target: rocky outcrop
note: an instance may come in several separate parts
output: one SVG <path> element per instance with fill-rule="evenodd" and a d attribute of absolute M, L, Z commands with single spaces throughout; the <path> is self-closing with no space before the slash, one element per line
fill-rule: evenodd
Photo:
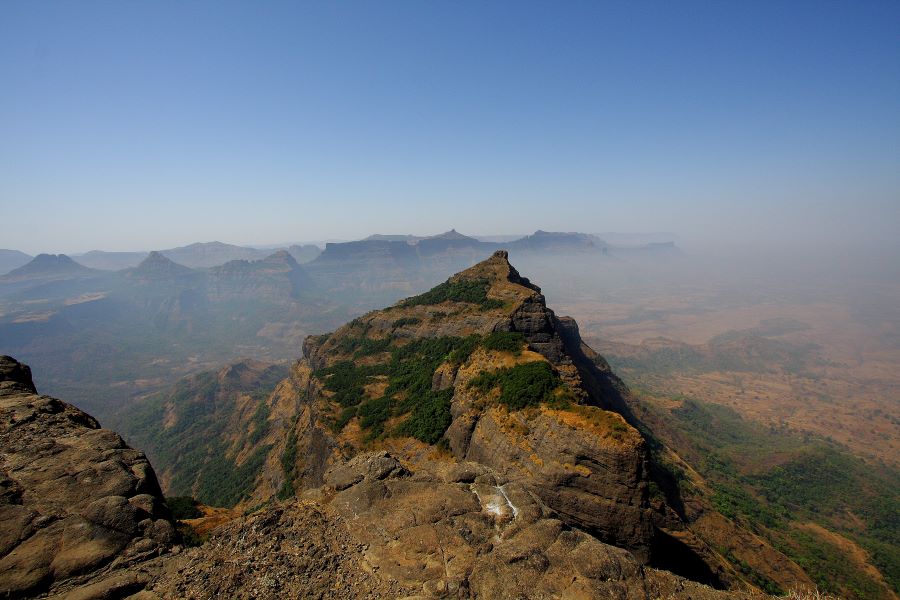
<path fill-rule="evenodd" d="M 566 526 L 528 488 L 516 483 L 501 484 L 502 477 L 479 463 L 428 461 L 412 473 L 386 452 L 364 453 L 326 473 L 327 486 L 306 493 L 302 498 L 238 520 L 217 531 L 206 545 L 174 558 L 141 598 L 192 598 L 211 597 L 248 598 L 459 598 L 517 599 L 534 598 L 672 598 L 715 599 L 755 597 L 748 593 L 720 592 L 664 572 L 643 567 L 629 552 L 605 544 L 577 529 Z"/>
<path fill-rule="evenodd" d="M 305 358 L 312 372 L 348 359 L 341 349 L 359 339 L 408 341 L 509 332 L 522 334 L 528 349 L 517 359 L 508 354 L 477 351 L 463 365 L 442 364 L 431 376 L 433 390 L 452 390 L 451 421 L 444 438 L 457 459 L 476 462 L 492 469 L 506 482 L 515 482 L 529 489 L 567 525 L 579 527 L 604 541 L 629 549 L 641 560 L 648 561 L 653 532 L 648 501 L 648 455 L 643 439 L 621 416 L 604 410 L 617 404 L 612 397 L 617 390 L 605 384 L 613 376 L 590 361 L 573 320 L 558 318 L 548 307 L 539 287 L 520 275 L 509 262 L 507 252 L 499 250 L 486 260 L 450 278 L 449 283 L 484 282 L 493 302 L 477 308 L 466 302 L 427 304 L 401 302 L 388 310 L 371 312 L 328 337 L 308 338 L 305 347 Z M 545 407 L 510 412 L 470 386 L 480 374 L 528 360 L 549 362 L 577 405 L 567 410 L 552 410 Z M 309 406 L 329 404 L 318 388 L 312 387 Z M 307 427 L 299 440 L 321 438 L 324 430 Z M 328 431 L 324 436 L 335 439 L 331 447 L 346 445 L 341 436 Z M 299 418 L 309 424 L 306 408 Z M 304 485 L 320 485 L 318 477 Z M 334 460 L 332 453 L 325 453 L 326 460 Z"/>
<path fill-rule="evenodd" d="M 489 466 L 509 480 L 519 481 L 531 489 L 569 525 L 577 526 L 602 540 L 631 550 L 642 560 L 649 561 L 649 548 L 653 533 L 647 499 L 648 482 L 645 450 L 640 436 L 623 434 L 620 439 L 611 439 L 592 431 L 581 416 L 567 411 L 544 410 L 530 419 L 496 409 L 485 412 L 478 420 L 463 456 L 468 460 Z"/>
<path fill-rule="evenodd" d="M 99 573 L 110 573 L 168 551 L 177 535 L 169 518 L 154 471 L 142 453 L 128 447 L 116 433 L 101 428 L 93 417 L 62 401 L 37 394 L 28 367 L 5 355 L 0 358 L 0 523 L 0 596 L 11 598 L 33 596 L 41 592 L 87 582 Z"/>

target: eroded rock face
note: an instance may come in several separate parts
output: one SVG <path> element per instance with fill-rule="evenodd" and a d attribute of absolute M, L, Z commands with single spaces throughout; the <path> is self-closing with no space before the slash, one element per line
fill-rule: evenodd
<path fill-rule="evenodd" d="M 750 594 L 722 592 L 643 566 L 627 551 L 604 544 L 578 529 L 565 526 L 531 491 L 516 483 L 504 483 L 503 476 L 477 463 L 437 460 L 425 462 L 412 473 L 386 452 L 362 454 L 326 473 L 327 486 L 307 493 L 302 499 L 243 518 L 217 531 L 209 543 L 172 560 L 145 598 L 294 598 L 483 598 L 487 599 L 562 598 L 750 598 Z"/>
<path fill-rule="evenodd" d="M 490 410 L 479 417 L 464 455 L 465 459 L 487 465 L 511 480 L 520 481 L 531 489 L 567 523 L 588 531 L 602 540 L 631 550 L 641 559 L 646 561 L 653 532 L 647 501 L 647 470 L 643 442 L 637 437 L 620 441 L 606 440 L 566 420 L 567 415 L 559 411 L 545 410 L 528 420 L 517 415 L 508 415 L 499 410 Z"/>
<path fill-rule="evenodd" d="M 150 464 L 141 452 L 129 448 L 116 433 L 101 428 L 95 419 L 71 405 L 49 397 L 37 395 L 28 367 L 5 355 L 0 358 L 0 524 L 0 597 L 29 597 L 63 582 L 85 577 L 115 564 L 122 565 L 160 554 L 172 545 L 176 533 L 165 509 L 161 490 Z"/>

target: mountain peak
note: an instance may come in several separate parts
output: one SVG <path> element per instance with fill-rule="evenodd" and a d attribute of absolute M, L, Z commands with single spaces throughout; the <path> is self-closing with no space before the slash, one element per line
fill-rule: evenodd
<path fill-rule="evenodd" d="M 40 254 L 28 263 L 10 272 L 2 278 L 7 279 L 24 279 L 63 276 L 70 275 L 89 274 L 95 271 L 78 263 L 65 254 L 54 255 L 50 254 Z"/>
<path fill-rule="evenodd" d="M 502 480 L 524 484 L 570 525 L 604 533 L 602 537 L 646 558 L 653 529 L 641 495 L 645 446 L 639 434 L 617 413 L 606 411 L 620 404 L 614 378 L 587 358 L 575 322 L 557 318 L 538 289 L 512 267 L 507 250 L 499 250 L 425 293 L 404 300 L 387 309 L 369 312 L 328 335 L 308 337 L 304 345 L 305 362 L 298 367 L 306 378 L 297 381 L 297 389 L 311 390 L 309 400 L 320 421 L 329 425 L 330 434 L 310 429 L 298 434 L 308 444 L 327 435 L 346 457 L 366 449 L 389 448 L 411 464 L 424 449 L 414 444 L 441 444 L 457 460 L 477 463 L 498 473 Z M 572 453 L 585 458 L 582 473 L 591 474 L 590 481 L 567 484 Z M 607 500 L 612 494 L 627 500 L 612 507 Z M 253 502 L 266 500 L 262 493 Z"/>
<path fill-rule="evenodd" d="M 297 261 L 289 251 L 284 249 L 280 249 L 264 259 L 265 262 L 270 263 L 283 263 L 293 268 L 298 266 Z"/>
<path fill-rule="evenodd" d="M 184 275 L 193 271 L 189 268 L 179 264 L 157 251 L 151 251 L 147 257 L 136 267 L 128 272 L 128 275 L 132 276 L 157 278 Z"/>
<path fill-rule="evenodd" d="M 457 240 L 466 240 L 475 239 L 458 232 L 454 229 L 449 230 L 443 233 L 428 237 L 427 239 Z"/>
<path fill-rule="evenodd" d="M 540 293 L 540 288 L 532 283 L 526 278 L 521 276 L 514 266 L 509 261 L 509 254 L 507 250 L 501 249 L 494 252 L 490 257 L 455 275 L 450 280 L 454 281 L 460 279 L 485 280 L 493 286 L 497 284 L 512 284 L 524 287 L 534 292 Z"/>

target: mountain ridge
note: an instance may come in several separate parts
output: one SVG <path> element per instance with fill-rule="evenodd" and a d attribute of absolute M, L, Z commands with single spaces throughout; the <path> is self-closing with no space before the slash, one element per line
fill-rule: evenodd
<path fill-rule="evenodd" d="M 240 473 L 254 482 L 239 493 L 238 508 L 270 505 L 278 499 L 317 497 L 321 489 L 354 490 L 358 475 L 341 475 L 340 465 L 363 461 L 374 451 L 417 477 L 435 477 L 453 464 L 466 466 L 489 487 L 477 492 L 506 519 L 520 501 L 505 505 L 495 489 L 515 490 L 521 502 L 537 502 L 541 512 L 604 543 L 626 548 L 640 563 L 662 564 L 661 556 L 675 557 L 666 567 L 723 588 L 747 584 L 681 516 L 676 493 L 671 504 L 649 492 L 658 485 L 648 443 L 634 425 L 623 395 L 629 393 L 604 361 L 581 340 L 575 321 L 552 313 L 538 288 L 509 264 L 507 251 L 498 251 L 485 260 L 453 276 L 432 290 L 360 316 L 329 334 L 307 337 L 301 359 L 291 367 L 289 376 L 253 403 L 241 394 L 215 396 L 222 413 L 214 418 L 254 423 L 251 427 L 207 437 L 223 440 L 224 446 L 200 452 L 223 457 L 225 473 Z M 166 414 L 181 414 L 174 397 L 136 440 L 153 454 L 173 443 L 154 436 Z M 176 493 L 201 493 L 201 501 L 216 503 L 217 496 L 204 496 L 203 472 L 223 468 L 222 464 L 201 465 L 199 479 Z M 801 570 L 769 548 L 783 563 L 782 583 L 808 582 Z M 180 397 L 202 401 L 205 385 L 179 391 Z"/>

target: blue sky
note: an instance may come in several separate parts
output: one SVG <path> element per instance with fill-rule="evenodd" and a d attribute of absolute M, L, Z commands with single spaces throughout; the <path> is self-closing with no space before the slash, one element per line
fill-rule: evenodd
<path fill-rule="evenodd" d="M 432 234 L 452 227 L 470 234 L 529 232 L 535 229 L 595 231 L 676 231 L 686 242 L 884 241 L 894 239 L 900 222 L 900 13 L 899 2 L 322 2 L 11 2 L 0 3 L 0 246 L 34 252 L 162 248 L 197 241 L 260 243 L 359 237 L 375 232 Z"/>

